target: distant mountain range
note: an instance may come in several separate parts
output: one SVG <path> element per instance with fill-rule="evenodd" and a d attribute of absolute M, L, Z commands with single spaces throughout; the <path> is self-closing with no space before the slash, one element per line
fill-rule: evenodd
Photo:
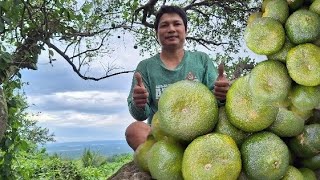
<path fill-rule="evenodd" d="M 130 148 L 125 140 L 106 140 L 104 141 L 97 141 L 75 142 L 52 143 L 47 144 L 44 146 L 47 150 L 48 153 L 52 155 L 56 153 L 62 157 L 70 158 L 72 159 L 81 157 L 85 149 L 89 149 L 102 155 L 109 157 L 116 155 L 128 153 L 132 153 L 133 155 L 133 150 Z"/>

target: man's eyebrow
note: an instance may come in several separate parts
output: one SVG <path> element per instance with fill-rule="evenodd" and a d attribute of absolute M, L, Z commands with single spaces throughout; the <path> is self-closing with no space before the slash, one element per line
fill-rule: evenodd
<path fill-rule="evenodd" d="M 163 24 L 173 22 L 173 23 L 182 22 L 180 23 L 184 22 L 181 20 L 173 20 L 169 21 L 171 20 L 165 20 L 167 21 L 162 21 L 158 24 Z"/>

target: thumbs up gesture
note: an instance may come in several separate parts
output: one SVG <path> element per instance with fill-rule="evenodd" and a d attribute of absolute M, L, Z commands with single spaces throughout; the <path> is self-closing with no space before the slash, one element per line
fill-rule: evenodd
<path fill-rule="evenodd" d="M 230 82 L 229 81 L 224 74 L 224 64 L 225 63 L 221 62 L 218 67 L 218 76 L 214 84 L 214 94 L 217 99 L 221 101 L 222 101 L 226 99 L 226 95 L 230 85 L 229 86 Z"/>
<path fill-rule="evenodd" d="M 144 108 L 147 102 L 149 94 L 143 83 L 142 77 L 140 73 L 138 72 L 137 71 L 134 75 L 137 82 L 133 89 L 133 93 L 132 98 L 133 96 L 133 101 L 136 107 L 143 108 Z"/>

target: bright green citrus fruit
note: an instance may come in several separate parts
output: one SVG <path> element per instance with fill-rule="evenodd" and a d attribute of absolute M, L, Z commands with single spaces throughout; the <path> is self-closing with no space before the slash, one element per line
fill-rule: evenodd
<path fill-rule="evenodd" d="M 286 63 L 286 58 L 289 51 L 289 50 L 295 46 L 293 43 L 292 44 L 288 38 L 286 38 L 286 40 L 283 46 L 277 53 L 273 54 L 267 56 L 269 60 L 276 60 L 280 61 L 284 63 Z"/>
<path fill-rule="evenodd" d="M 188 146 L 185 151 L 183 156 L 182 169 L 182 173 L 185 180 L 211 180 L 213 179 L 218 180 L 237 179 L 241 171 L 241 155 L 239 150 L 234 140 L 230 136 L 222 134 L 216 133 L 212 133 L 201 136 L 192 141 Z"/>
<path fill-rule="evenodd" d="M 315 86 L 320 85 L 320 55 L 319 57 L 320 52 L 320 48 L 315 45 L 310 43 L 305 43 L 307 44 L 302 44 L 297 46 L 293 48 L 288 52 L 287 59 L 287 67 L 290 77 L 297 83 L 306 86 Z"/>
<path fill-rule="evenodd" d="M 296 116 L 298 116 L 304 120 L 305 120 L 305 121 L 311 117 L 312 117 L 313 113 L 313 111 L 311 110 L 302 110 L 292 105 L 288 108 L 288 109 L 293 112 Z"/>
<path fill-rule="evenodd" d="M 320 150 L 320 124 L 312 124 L 310 125 L 305 125 L 303 132 L 299 135 L 291 139 L 289 145 L 291 150 L 299 157 L 308 158 L 316 155 L 319 154 Z"/>
<path fill-rule="evenodd" d="M 294 12 L 290 15 L 285 24 L 285 27 L 286 33 L 291 42 L 292 42 L 296 44 L 301 44 L 315 41 L 320 34 L 320 16 L 314 12 L 308 10 L 302 9 Z"/>
<path fill-rule="evenodd" d="M 262 12 L 254 12 L 250 14 L 247 20 L 247 25 L 251 24 L 253 22 L 257 19 L 262 17 Z"/>
<path fill-rule="evenodd" d="M 197 137 L 208 133 L 212 131 L 215 125 L 218 120 L 218 108 L 217 101 L 212 92 L 203 84 L 199 82 L 191 81 L 187 80 L 183 80 L 170 85 L 169 85 L 160 97 L 158 105 L 160 129 L 170 136 L 177 139 L 187 141 L 191 141 Z"/>
<path fill-rule="evenodd" d="M 289 167 L 285 175 L 283 175 L 285 176 L 280 179 L 282 180 L 304 180 L 304 178 L 302 174 L 297 168 L 293 166 L 289 166 Z"/>
<path fill-rule="evenodd" d="M 152 119 L 151 126 L 151 133 L 156 140 L 158 141 L 162 139 L 167 136 L 160 128 L 158 115 L 158 110 L 154 115 Z"/>
<path fill-rule="evenodd" d="M 305 111 L 314 109 L 320 102 L 320 86 L 311 86 L 295 85 L 292 89 L 290 93 L 289 99 L 291 99 L 292 105 L 301 110 L 305 110 Z"/>
<path fill-rule="evenodd" d="M 273 54 L 279 51 L 282 47 L 285 41 L 285 31 L 281 23 L 274 19 L 269 17 L 263 17 L 257 19 L 250 24 L 248 24 L 246 28 L 244 33 L 244 37 L 247 47 L 255 53 L 257 54 L 264 55 L 268 55 Z"/>
<path fill-rule="evenodd" d="M 243 164 L 243 167 L 247 176 L 251 179 L 255 179 L 272 180 L 279 179 L 284 176 L 287 171 L 289 164 L 289 151 L 287 145 L 276 135 L 270 132 L 266 132 L 262 131 L 254 134 L 245 140 L 241 147 L 241 152 Z"/>
<path fill-rule="evenodd" d="M 304 178 L 304 180 L 317 180 L 315 172 L 308 168 L 299 168 L 299 170 L 303 176 Z"/>
<path fill-rule="evenodd" d="M 272 61 L 263 61 L 258 64 L 252 69 L 249 80 L 250 87 L 252 95 L 260 101 L 275 103 L 276 102 L 281 102 L 285 100 L 288 95 L 289 91 L 291 87 L 291 83 L 292 81 L 288 73 L 286 66 L 282 63 L 278 61 Z"/>
<path fill-rule="evenodd" d="M 139 167 L 140 170 L 147 172 L 149 172 L 148 162 L 147 161 L 149 157 L 148 155 L 149 151 L 156 141 L 153 137 L 154 136 L 148 136 L 147 140 L 142 144 L 138 146 L 138 147 L 134 153 L 134 160 L 135 164 Z"/>
<path fill-rule="evenodd" d="M 227 93 L 226 103 L 225 108 L 226 106 L 226 113 L 229 120 L 231 124 L 240 129 L 247 132 L 255 132 L 260 131 L 266 128 L 272 124 L 276 118 L 278 112 L 278 108 L 258 100 L 253 97 L 249 88 L 249 81 L 248 83 L 249 75 L 239 78 L 234 82 L 230 88 Z"/>
<path fill-rule="evenodd" d="M 179 144 L 173 140 L 168 138 L 164 139 L 156 142 L 152 147 L 149 152 L 148 165 L 152 178 L 159 180 L 183 180 L 181 170 L 182 161 L 184 150 L 184 148 Z"/>
<path fill-rule="evenodd" d="M 299 135 L 303 130 L 304 128 L 304 121 L 301 117 L 297 116 L 291 111 L 286 108 L 279 108 L 279 111 L 275 121 L 273 123 L 269 128 L 271 132 L 272 132 L 281 137 L 291 137 Z"/>
<path fill-rule="evenodd" d="M 219 108 L 219 119 L 214 131 L 215 132 L 228 135 L 233 138 L 238 146 L 241 145 L 244 140 L 249 134 L 235 127 L 230 123 L 228 119 L 225 111 L 225 107 L 224 106 Z"/>
<path fill-rule="evenodd" d="M 264 12 L 262 15 L 262 17 L 270 17 L 274 19 L 279 21 L 280 23 L 284 24 L 286 21 L 289 15 L 289 9 L 288 4 L 286 0 L 271 0 L 266 4 Z"/>
<path fill-rule="evenodd" d="M 320 14 L 320 0 L 316 0 L 310 5 L 309 10 L 318 14 L 319 16 Z"/>

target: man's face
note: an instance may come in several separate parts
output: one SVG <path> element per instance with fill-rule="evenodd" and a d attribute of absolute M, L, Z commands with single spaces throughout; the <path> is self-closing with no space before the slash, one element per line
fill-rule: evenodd
<path fill-rule="evenodd" d="M 163 48 L 182 48 L 184 45 L 186 34 L 185 27 L 182 19 L 179 15 L 174 13 L 170 14 L 167 13 L 162 15 L 159 21 L 157 36 L 159 41 Z"/>

